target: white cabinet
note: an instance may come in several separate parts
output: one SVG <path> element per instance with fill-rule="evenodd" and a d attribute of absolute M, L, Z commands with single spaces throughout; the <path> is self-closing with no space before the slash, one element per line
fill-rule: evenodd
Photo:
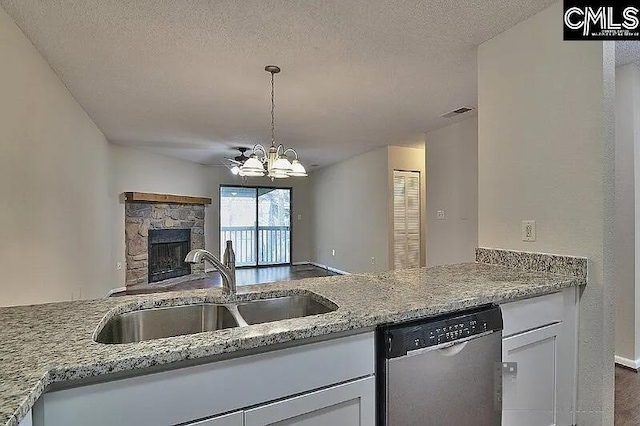
<path fill-rule="evenodd" d="M 261 406 L 245 411 L 245 426 L 265 426 L 275 424 L 282 426 L 324 426 L 329 425 L 352 426 L 375 425 L 375 377 L 369 377 L 326 389 L 320 390 L 288 399 Z"/>
<path fill-rule="evenodd" d="M 503 339 L 503 362 L 507 364 L 503 371 L 503 425 L 533 426 L 552 425 L 556 424 L 557 379 L 556 375 L 558 352 L 558 339 L 561 326 L 561 322 Z"/>
<path fill-rule="evenodd" d="M 503 426 L 567 426 L 575 424 L 576 366 L 577 348 L 576 334 L 577 314 L 577 294 L 575 288 L 569 288 L 562 292 L 503 305 L 504 334 L 502 351 L 503 365 Z"/>
<path fill-rule="evenodd" d="M 375 348 L 373 331 L 361 334 L 312 343 L 194 366 L 61 390 L 44 394 L 34 409 L 34 426 L 59 426 L 80 425 L 103 426 L 170 426 L 178 424 L 190 424 L 202 426 L 239 426 L 243 424 L 246 408 L 264 406 L 264 413 L 270 412 L 269 405 L 276 401 L 292 413 L 297 406 L 301 416 L 306 406 L 312 416 L 331 416 L 332 407 L 312 408 L 334 398 L 334 409 L 351 411 L 350 404 L 359 405 L 362 420 L 357 425 L 374 425 L 375 408 L 374 399 Z M 250 411 L 249 418 L 258 418 Z"/>
<path fill-rule="evenodd" d="M 189 423 L 185 426 L 244 426 L 244 419 L 243 412 L 236 412 L 228 414 L 219 416 L 208 419 Z"/>

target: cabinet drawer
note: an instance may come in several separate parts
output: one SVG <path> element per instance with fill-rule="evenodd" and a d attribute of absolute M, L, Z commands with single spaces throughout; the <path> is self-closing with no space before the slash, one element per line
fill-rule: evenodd
<path fill-rule="evenodd" d="M 553 293 L 524 300 L 508 303 L 501 305 L 504 327 L 503 332 L 503 336 L 509 336 L 542 327 L 551 324 L 562 321 L 563 317 L 563 293 Z"/>

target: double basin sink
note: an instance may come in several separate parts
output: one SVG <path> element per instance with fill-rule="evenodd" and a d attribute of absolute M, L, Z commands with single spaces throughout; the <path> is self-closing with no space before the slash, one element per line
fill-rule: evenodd
<path fill-rule="evenodd" d="M 95 336 L 95 342 L 109 344 L 133 343 L 142 341 L 218 330 L 327 313 L 337 310 L 337 306 L 328 301 L 322 302 L 308 294 L 303 294 L 223 304 L 203 303 L 141 310 L 114 315 Z"/>

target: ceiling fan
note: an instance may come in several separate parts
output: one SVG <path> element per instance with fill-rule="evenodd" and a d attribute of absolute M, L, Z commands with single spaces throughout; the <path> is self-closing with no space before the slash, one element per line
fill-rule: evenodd
<path fill-rule="evenodd" d="M 244 176 L 240 168 L 249 158 L 249 157 L 245 155 L 245 152 L 250 150 L 248 149 L 250 148 L 240 147 L 235 148 L 241 153 L 233 158 L 225 158 L 226 162 L 225 164 L 234 175 Z"/>

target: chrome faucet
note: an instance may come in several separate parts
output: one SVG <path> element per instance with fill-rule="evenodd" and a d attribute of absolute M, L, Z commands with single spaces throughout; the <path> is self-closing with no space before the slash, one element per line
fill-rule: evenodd
<path fill-rule="evenodd" d="M 232 245 L 232 241 L 228 240 L 226 243 L 226 247 L 223 256 L 223 262 L 216 258 L 213 254 L 206 250 L 202 249 L 196 249 L 189 252 L 185 258 L 185 262 L 196 264 L 206 260 L 213 264 L 219 271 L 222 277 L 222 284 L 223 294 L 228 295 L 236 295 L 235 254 Z"/>

